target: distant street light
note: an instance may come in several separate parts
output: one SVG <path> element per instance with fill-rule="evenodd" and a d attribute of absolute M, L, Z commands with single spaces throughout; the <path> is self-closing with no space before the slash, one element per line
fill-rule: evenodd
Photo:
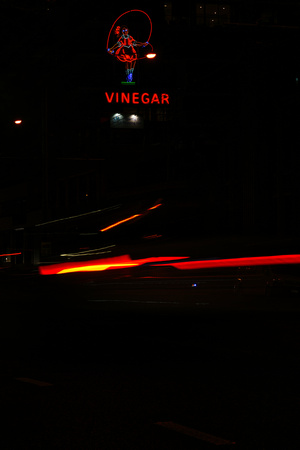
<path fill-rule="evenodd" d="M 18 125 L 22 123 L 22 120 L 20 119 L 18 119 L 13 122 L 17 125 Z"/>
<path fill-rule="evenodd" d="M 156 54 L 154 53 L 149 53 L 145 56 L 149 59 L 152 59 L 156 57 Z"/>

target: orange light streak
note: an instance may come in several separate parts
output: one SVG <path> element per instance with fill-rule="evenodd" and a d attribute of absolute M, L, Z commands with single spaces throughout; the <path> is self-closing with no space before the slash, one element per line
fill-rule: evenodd
<path fill-rule="evenodd" d="M 98 271 L 106 270 L 110 267 L 116 268 L 116 266 L 120 267 L 132 263 L 132 261 L 128 255 L 122 255 L 122 256 L 92 260 L 76 262 L 68 262 L 55 264 L 48 266 L 40 266 L 39 269 L 40 274 L 45 275 L 50 275 L 62 273 L 67 273 L 66 270 L 70 272 L 90 271 L 94 267 L 98 266 Z"/>
<path fill-rule="evenodd" d="M 4 254 L 0 254 L 0 257 L 11 256 L 19 255 L 23 254 L 20 252 L 16 252 L 18 253 L 10 253 Z"/>
<path fill-rule="evenodd" d="M 121 224 L 134 219 L 135 218 L 141 216 L 141 214 L 136 214 L 134 215 L 133 215 L 127 218 L 112 224 L 107 227 L 100 230 L 102 232 L 106 231 Z"/>
<path fill-rule="evenodd" d="M 153 210 L 163 205 L 161 204 L 163 203 L 158 203 L 160 204 L 157 204 L 147 209 L 149 210 Z"/>
<path fill-rule="evenodd" d="M 102 232 L 106 231 L 119 225 L 134 219 L 143 215 L 145 213 L 141 213 L 139 214 L 135 214 L 129 217 L 114 223 L 100 230 Z M 149 208 L 148 209 L 147 211 L 153 210 L 163 205 L 161 204 L 163 203 L 159 203 Z"/>
<path fill-rule="evenodd" d="M 153 257 L 135 260 L 132 260 L 129 255 L 122 255 L 117 257 L 105 258 L 101 259 L 77 262 L 71 262 L 55 264 L 47 266 L 39 266 L 39 273 L 42 275 L 50 275 L 71 273 L 80 272 L 103 271 L 113 269 L 123 269 L 146 264 L 153 264 L 168 261 L 172 261 L 180 259 L 183 259 L 183 257 Z"/>
<path fill-rule="evenodd" d="M 139 264 L 135 263 L 129 263 L 127 264 L 107 264 L 91 265 L 78 267 L 66 268 L 56 273 L 58 274 L 62 274 L 78 272 L 84 272 L 103 271 L 109 269 L 119 269 L 119 268 L 123 269 L 129 267 L 137 266 Z"/>

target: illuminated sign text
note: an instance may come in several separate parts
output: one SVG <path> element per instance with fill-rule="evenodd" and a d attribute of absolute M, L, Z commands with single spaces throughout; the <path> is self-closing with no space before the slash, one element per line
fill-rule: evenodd
<path fill-rule="evenodd" d="M 105 92 L 105 96 L 108 103 L 139 104 L 169 104 L 169 95 L 165 93 L 158 94 L 156 93 L 151 94 L 147 93 L 141 93 L 135 92 L 131 93 L 127 92 L 110 92 L 112 93 Z"/>

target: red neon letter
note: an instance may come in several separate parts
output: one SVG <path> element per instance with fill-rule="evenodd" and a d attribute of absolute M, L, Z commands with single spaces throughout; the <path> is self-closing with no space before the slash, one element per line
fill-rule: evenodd
<path fill-rule="evenodd" d="M 139 103 L 139 93 L 133 93 L 132 96 L 132 103 L 137 104 Z"/>
<path fill-rule="evenodd" d="M 164 94 L 164 92 L 161 96 L 161 102 L 162 104 L 166 102 L 168 105 L 169 103 L 169 96 L 168 94 Z"/>
<path fill-rule="evenodd" d="M 151 103 L 160 103 L 159 99 L 157 94 L 155 94 L 157 93 L 153 94 L 153 96 L 151 100 Z"/>
<path fill-rule="evenodd" d="M 110 94 L 112 95 L 110 97 L 106 91 L 105 94 L 105 95 L 108 102 L 111 103 L 113 99 L 114 95 L 114 93 Z"/>
<path fill-rule="evenodd" d="M 122 92 L 121 95 L 121 101 L 122 103 L 127 102 L 125 103 L 130 103 L 130 93 L 126 93 L 128 94 Z"/>
<path fill-rule="evenodd" d="M 143 93 L 141 97 L 141 99 L 142 103 L 147 104 L 148 104 L 150 100 L 149 99 L 149 94 L 147 93 Z"/>

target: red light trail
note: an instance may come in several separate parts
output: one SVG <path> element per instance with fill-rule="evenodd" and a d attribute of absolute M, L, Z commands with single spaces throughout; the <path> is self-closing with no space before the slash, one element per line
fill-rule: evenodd
<path fill-rule="evenodd" d="M 181 261 L 189 257 L 176 256 L 178 257 L 168 256 L 154 257 L 132 260 L 129 255 L 122 255 L 116 257 L 85 261 L 55 264 L 48 266 L 39 266 L 39 273 L 42 275 L 65 274 L 67 273 L 82 272 L 103 271 L 113 269 L 123 269 L 138 266 L 148 265 L 153 266 L 171 266 L 180 270 L 191 270 L 209 268 L 231 267 L 252 266 L 296 264 L 300 264 L 300 255 L 285 255 L 267 256 L 239 258 L 211 260 Z"/>
<path fill-rule="evenodd" d="M 209 268 L 233 267 L 248 266 L 276 265 L 293 264 L 300 264 L 300 255 L 278 255 L 274 256 L 262 256 L 254 257 L 236 258 L 226 259 L 204 260 L 196 260 L 177 262 L 168 264 L 174 267 L 181 270 L 191 270 Z M 158 264 L 161 265 L 167 265 L 165 264 Z"/>

